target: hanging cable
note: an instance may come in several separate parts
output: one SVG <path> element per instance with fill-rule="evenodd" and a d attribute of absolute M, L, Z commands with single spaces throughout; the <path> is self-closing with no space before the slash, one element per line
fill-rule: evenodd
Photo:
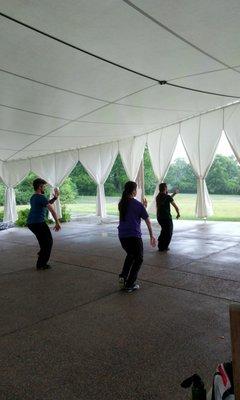
<path fill-rule="evenodd" d="M 170 83 L 166 81 L 160 81 L 159 84 L 162 85 L 167 84 L 165 85 L 172 86 L 178 88 L 195 92 L 212 95 L 224 97 L 240 99 L 240 96 L 238 96 L 227 94 L 220 93 L 216 92 L 212 92 L 198 89 L 188 87 L 171 83 Z"/>
<path fill-rule="evenodd" d="M 10 20 L 27 28 L 40 34 L 58 42 L 72 48 L 90 56 L 122 69 L 133 73 L 145 78 L 152 80 L 156 82 L 159 82 L 159 80 L 150 76 L 134 70 L 117 63 L 114 62 L 105 58 L 83 49 L 77 46 L 63 40 L 53 35 L 47 33 L 30 25 L 16 19 L 5 14 L 1 12 L 0 11 L 0 16 Z"/>
<path fill-rule="evenodd" d="M 77 46 L 63 40 L 53 35 L 47 33 L 41 30 L 23 22 L 1 12 L 0 11 L 0 16 L 27 28 L 33 31 L 51 39 L 71 48 L 72 48 L 97 59 L 124 70 L 132 73 L 139 76 L 149 79 L 158 83 L 161 85 L 167 85 L 179 88 L 184 90 L 188 90 L 201 93 L 206 94 L 217 96 L 240 99 L 240 96 L 218 93 L 202 90 L 191 88 L 184 86 L 169 83 L 165 80 L 160 80 L 156 78 L 146 74 L 137 71 L 122 65 L 114 62 L 105 58 L 83 49 Z"/>

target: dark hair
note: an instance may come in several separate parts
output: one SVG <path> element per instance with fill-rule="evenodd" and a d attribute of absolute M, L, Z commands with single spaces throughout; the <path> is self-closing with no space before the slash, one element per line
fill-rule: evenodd
<path fill-rule="evenodd" d="M 120 221 L 123 221 L 125 217 L 127 210 L 128 204 L 131 197 L 130 197 L 137 188 L 137 186 L 136 182 L 130 181 L 129 181 L 125 184 L 121 199 L 118 205 L 118 208 L 120 216 Z"/>
<path fill-rule="evenodd" d="M 44 185 L 48 183 L 44 180 L 40 178 L 36 178 L 33 182 L 33 187 L 35 191 L 42 185 Z"/>
<path fill-rule="evenodd" d="M 163 193 L 166 188 L 167 188 L 167 184 L 165 183 L 160 183 L 159 186 L 159 192 L 162 193 Z"/>

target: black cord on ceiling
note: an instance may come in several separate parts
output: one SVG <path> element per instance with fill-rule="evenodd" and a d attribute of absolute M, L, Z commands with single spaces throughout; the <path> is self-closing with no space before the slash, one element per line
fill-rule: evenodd
<path fill-rule="evenodd" d="M 149 79 L 158 83 L 161 85 L 166 85 L 175 87 L 180 89 L 193 91 L 199 93 L 223 97 L 240 99 L 240 96 L 238 96 L 227 94 L 213 92 L 202 90 L 192 88 L 180 85 L 170 83 L 165 80 L 160 80 L 156 78 L 146 74 L 137 71 L 122 65 L 114 62 L 105 58 L 83 49 L 77 46 L 63 40 L 55 36 L 43 31 L 23 22 L 12 17 L 4 13 L 0 12 L 0 16 L 14 22 L 42 35 L 60 43 L 64 45 L 79 51 L 85 54 L 95 58 L 99 60 L 114 66 L 142 77 Z"/>
<path fill-rule="evenodd" d="M 162 85 L 166 85 L 178 88 L 195 92 L 199 92 L 200 93 L 212 95 L 216 96 L 227 97 L 233 98 L 240 99 L 240 96 L 237 96 L 231 95 L 215 92 L 208 91 L 192 88 L 180 85 L 175 84 L 165 81 L 159 81 L 159 84 Z"/>

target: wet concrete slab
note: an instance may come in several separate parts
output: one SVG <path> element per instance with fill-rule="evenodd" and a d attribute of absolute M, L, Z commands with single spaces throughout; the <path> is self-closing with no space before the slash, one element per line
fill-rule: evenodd
<path fill-rule="evenodd" d="M 0 399 L 23 400 L 66 400 L 170 399 L 183 400 L 187 395 L 180 387 L 181 380 L 195 372 L 201 373 L 209 388 L 216 364 L 227 360 L 231 357 L 228 308 L 231 302 L 240 303 L 240 223 L 210 223 L 177 221 L 170 251 L 163 254 L 149 247 L 147 232 L 143 227 L 143 237 L 145 253 L 143 265 L 139 275 L 141 291 L 129 295 L 118 291 L 117 280 L 124 258 L 124 252 L 121 248 L 117 236 L 117 224 L 92 224 L 74 222 L 63 225 L 61 233 L 54 233 L 54 245 L 51 259 L 52 271 L 35 271 L 37 244 L 33 235 L 26 229 L 11 229 L 0 233 L 0 351 L 1 357 L 0 382 Z M 158 233 L 158 225 L 153 227 Z"/>
<path fill-rule="evenodd" d="M 84 268 L 79 269 L 78 267 L 63 265 L 59 264 L 48 271 L 36 271 L 32 268 L 19 271 L 15 273 L 3 274 L 0 280 L 0 291 L 1 313 L 4 317 L 4 324 L 0 324 L 0 336 L 15 331 L 27 325 L 65 312 L 79 305 L 94 301 L 98 298 L 118 291 L 117 285 L 111 275 L 107 274 L 102 280 L 102 273 Z"/>
<path fill-rule="evenodd" d="M 187 394 L 179 388 L 179 383 L 196 369 L 206 380 L 211 374 L 216 364 L 222 357 L 229 358 L 228 310 L 227 302 L 207 298 L 194 294 L 172 291 L 168 288 L 159 288 L 155 286 L 145 286 L 142 291 L 133 296 L 122 295 L 115 293 L 50 319 L 37 323 L 1 338 L 0 346 L 2 357 L 3 372 L 1 376 L 1 381 L 5 388 L 10 388 L 15 395 L 25 399 L 44 399 L 46 392 L 52 393 L 53 398 L 62 386 L 76 397 L 82 399 L 159 399 L 163 395 L 170 398 L 185 399 Z M 217 309 L 221 307 L 221 317 Z"/>

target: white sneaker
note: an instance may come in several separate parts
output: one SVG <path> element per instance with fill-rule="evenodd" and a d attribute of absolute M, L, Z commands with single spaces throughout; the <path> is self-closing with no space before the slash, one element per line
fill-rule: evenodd
<path fill-rule="evenodd" d="M 140 288 L 139 284 L 134 284 L 134 285 L 130 287 L 126 287 L 126 289 L 127 293 L 130 293 L 136 290 L 139 290 Z"/>

